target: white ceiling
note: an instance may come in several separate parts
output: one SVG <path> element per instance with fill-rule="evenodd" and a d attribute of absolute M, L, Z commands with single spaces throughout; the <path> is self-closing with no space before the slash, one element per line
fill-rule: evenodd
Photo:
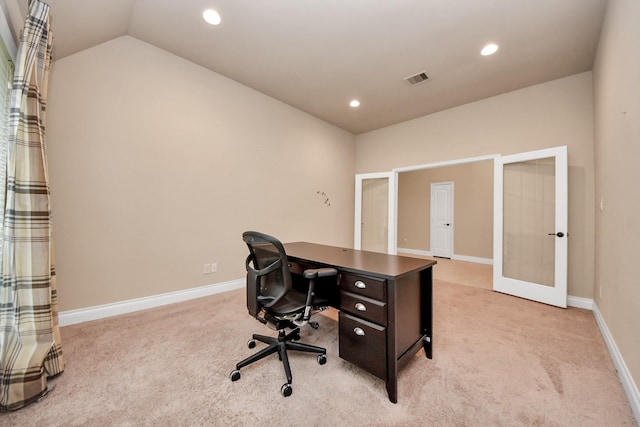
<path fill-rule="evenodd" d="M 51 7 L 51 17 L 55 40 L 54 57 L 59 59 L 117 37 L 127 34 L 203 66 L 342 128 L 357 134 L 527 86 L 590 70 L 591 71 L 607 0 L 45 0 Z M 222 15 L 222 24 L 215 27 L 205 23 L 200 14 L 207 8 L 214 8 Z M 430 78 L 428 82 L 411 88 L 403 79 L 424 70 Z M 500 49 L 494 56 L 482 57 L 478 52 L 488 42 L 499 43 Z M 347 105 L 353 97 L 363 104 L 356 110 Z"/>

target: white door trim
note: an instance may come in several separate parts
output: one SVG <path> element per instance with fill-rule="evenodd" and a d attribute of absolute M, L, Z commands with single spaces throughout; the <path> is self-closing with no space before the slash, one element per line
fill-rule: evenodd
<path fill-rule="evenodd" d="M 408 172 L 441 167 L 452 166 L 483 161 L 493 160 L 501 155 L 497 154 L 494 154 L 492 155 L 481 156 L 447 161 L 404 167 L 393 168 L 392 170 L 397 173 L 402 172 Z"/>

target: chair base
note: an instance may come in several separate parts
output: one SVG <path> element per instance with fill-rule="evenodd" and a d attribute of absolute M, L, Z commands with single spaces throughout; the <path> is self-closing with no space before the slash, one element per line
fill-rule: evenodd
<path fill-rule="evenodd" d="M 264 343 L 269 346 L 248 357 L 236 364 L 236 368 L 231 374 L 232 381 L 240 380 L 240 369 L 277 352 L 281 361 L 283 362 L 287 382 L 282 387 L 281 392 L 286 397 L 292 394 L 291 384 L 293 380 L 288 357 L 287 350 L 291 350 L 314 353 L 318 354 L 318 363 L 322 364 L 326 363 L 326 349 L 321 347 L 297 342 L 300 338 L 300 328 L 296 327 L 292 332 L 286 334 L 284 329 L 280 329 L 277 338 L 267 336 L 258 334 L 253 334 L 252 338 L 249 342 L 249 347 L 253 349 L 256 340 Z"/>

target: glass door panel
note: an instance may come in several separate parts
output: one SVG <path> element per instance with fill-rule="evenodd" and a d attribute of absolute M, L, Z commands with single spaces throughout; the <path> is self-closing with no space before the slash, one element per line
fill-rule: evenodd
<path fill-rule="evenodd" d="M 518 162 L 504 165 L 503 238 L 503 276 L 510 278 L 537 283 L 547 286 L 554 286 L 555 256 L 555 240 L 548 237 L 548 230 L 555 230 L 555 157 L 522 162 Z"/>
<path fill-rule="evenodd" d="M 389 184 L 388 179 L 382 178 L 364 180 L 362 184 L 362 212 L 361 225 L 362 229 L 361 242 L 361 249 L 364 250 L 385 253 L 387 252 L 388 236 L 388 203 Z"/>

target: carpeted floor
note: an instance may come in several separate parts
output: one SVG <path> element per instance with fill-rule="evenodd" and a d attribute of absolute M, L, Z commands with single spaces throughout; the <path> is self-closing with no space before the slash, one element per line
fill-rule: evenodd
<path fill-rule="evenodd" d="M 435 258 L 437 263 L 434 269 L 434 278 L 453 283 L 462 284 L 468 286 L 492 290 L 493 288 L 493 267 L 492 265 L 440 258 Z"/>
<path fill-rule="evenodd" d="M 246 314 L 244 291 L 235 291 L 137 313 L 61 328 L 67 370 L 55 381 L 55 388 L 44 400 L 14 413 L 0 414 L 0 424 L 16 426 L 243 426 L 247 425 L 284 426 L 408 426 L 636 426 L 629 406 L 591 311 L 579 309 L 560 309 L 481 289 L 439 280 L 434 282 L 434 360 L 427 360 L 421 350 L 399 375 L 398 404 L 389 403 L 384 382 L 338 358 L 337 312 L 331 309 L 316 316 L 321 326 L 319 330 L 303 329 L 303 341 L 328 348 L 328 363 L 320 366 L 313 355 L 292 353 L 293 395 L 284 399 L 279 391 L 286 378 L 276 355 L 243 369 L 241 380 L 232 383 L 228 377 L 236 362 L 253 352 L 245 344 L 252 333 L 273 334 L 268 328 Z"/>

